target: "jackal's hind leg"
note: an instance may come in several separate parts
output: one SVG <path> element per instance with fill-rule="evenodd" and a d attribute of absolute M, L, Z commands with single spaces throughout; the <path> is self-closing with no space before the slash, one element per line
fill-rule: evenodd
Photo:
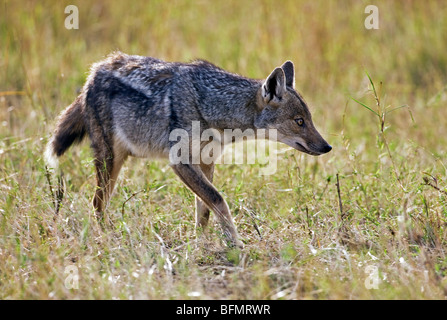
<path fill-rule="evenodd" d="M 97 181 L 97 188 L 93 200 L 93 205 L 100 218 L 106 207 L 110 199 L 112 193 L 121 168 L 127 156 L 127 154 L 120 152 L 115 152 L 110 148 L 103 148 L 107 150 L 95 150 L 95 162 Z"/>

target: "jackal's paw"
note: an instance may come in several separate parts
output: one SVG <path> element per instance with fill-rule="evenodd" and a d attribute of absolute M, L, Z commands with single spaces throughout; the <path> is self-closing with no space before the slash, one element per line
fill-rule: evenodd
<path fill-rule="evenodd" d="M 229 244 L 230 247 L 234 247 L 239 249 L 243 249 L 244 247 L 244 243 L 239 239 L 234 239 L 230 241 Z"/>

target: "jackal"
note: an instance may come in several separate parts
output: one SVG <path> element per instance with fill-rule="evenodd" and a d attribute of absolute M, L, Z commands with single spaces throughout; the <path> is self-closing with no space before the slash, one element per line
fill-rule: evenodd
<path fill-rule="evenodd" d="M 226 129 L 276 129 L 278 141 L 311 155 L 319 155 L 329 152 L 332 148 L 321 136 L 314 126 L 308 107 L 301 95 L 295 89 L 294 64 L 288 60 L 280 67 L 275 68 L 265 80 L 255 80 L 228 72 L 204 60 L 199 60 L 188 63 L 166 62 L 158 59 L 115 52 L 102 61 L 94 64 L 79 96 L 59 116 L 56 128 L 45 153 L 48 163 L 57 165 L 57 159 L 74 143 L 80 142 L 88 133 L 93 151 L 97 177 L 97 187 L 93 200 L 93 205 L 98 214 L 102 214 L 109 200 L 122 165 L 128 156 L 143 157 L 168 157 L 174 142 L 169 139 L 170 132 L 176 129 L 183 129 L 190 134 L 193 122 L 200 121 L 200 130 L 215 129 L 221 132 Z M 215 163 L 204 163 L 194 164 L 190 163 L 171 163 L 171 167 L 178 176 L 196 195 L 196 227 L 206 228 L 211 210 L 215 213 L 230 245 L 243 247 L 232 218 L 227 203 L 212 183 Z"/>

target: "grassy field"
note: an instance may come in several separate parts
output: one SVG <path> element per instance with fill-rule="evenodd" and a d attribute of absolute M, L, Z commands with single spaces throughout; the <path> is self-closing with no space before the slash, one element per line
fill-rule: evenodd
<path fill-rule="evenodd" d="M 447 295 L 447 112 L 445 106 L 447 99 L 447 6 L 445 1 L 373 1 L 379 9 L 379 30 L 366 30 L 364 9 L 372 1 L 138 1 L 18 1 L 0 0 L 0 299 L 445 299 Z M 110 220 L 102 229 L 95 220 L 91 200 L 95 186 L 93 159 L 87 142 L 73 149 L 61 159 L 65 192 L 57 216 L 54 203 L 58 191 L 56 174 L 48 177 L 42 155 L 58 114 L 74 100 L 86 77 L 90 65 L 115 50 L 182 62 L 202 57 L 228 70 L 254 78 L 263 78 L 289 58 L 296 66 L 296 85 L 310 105 L 316 127 L 334 148 L 329 154 L 316 158 L 281 146 L 275 175 L 259 176 L 260 165 L 218 165 L 214 184 L 226 197 L 245 245 L 243 251 L 222 246 L 215 222 L 206 243 L 196 240 L 194 225 L 194 197 L 170 169 L 167 162 L 133 159 L 126 163 L 107 213 Z M 66 30 L 64 7 L 74 3 L 79 9 L 79 30 Z"/>

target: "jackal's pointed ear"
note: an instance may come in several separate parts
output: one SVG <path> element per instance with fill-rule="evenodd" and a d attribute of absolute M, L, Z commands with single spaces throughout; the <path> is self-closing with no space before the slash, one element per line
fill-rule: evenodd
<path fill-rule="evenodd" d="M 273 100 L 274 102 L 278 102 L 282 100 L 283 95 L 286 90 L 286 78 L 283 69 L 278 67 L 273 71 L 265 81 L 262 86 L 262 96 L 265 102 L 268 103 Z"/>
<path fill-rule="evenodd" d="M 292 61 L 288 60 L 281 66 L 285 74 L 286 81 L 286 85 L 291 87 L 294 88 L 295 88 L 295 78 L 294 65 Z"/>

